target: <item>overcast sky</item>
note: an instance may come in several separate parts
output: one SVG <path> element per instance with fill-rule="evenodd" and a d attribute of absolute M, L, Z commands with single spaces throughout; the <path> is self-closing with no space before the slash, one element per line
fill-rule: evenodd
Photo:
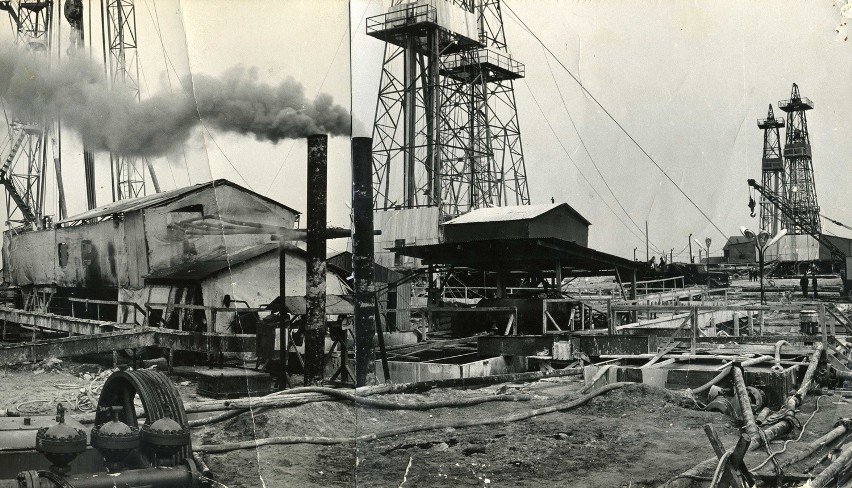
<path fill-rule="evenodd" d="M 582 147 L 568 117 L 568 110 L 607 184 L 641 230 L 648 219 L 652 246 L 677 253 L 687 245 L 687 236 L 712 237 L 715 254 L 725 240 L 597 106 L 509 13 L 510 7 L 728 236 L 737 233 L 740 225 L 757 226 L 757 218 L 749 218 L 746 178 L 759 178 L 762 137 L 755 120 L 765 117 L 768 104 L 788 98 L 793 81 L 817 107 L 807 115 L 812 139 L 817 190 L 823 213 L 845 222 L 852 220 L 848 199 L 849 119 L 852 108 L 852 42 L 843 40 L 841 8 L 833 0 L 758 2 L 727 0 L 715 2 L 675 2 L 504 0 L 504 19 L 510 52 L 526 66 L 526 78 L 515 84 L 529 186 L 533 203 L 568 202 L 592 222 L 590 246 L 631 258 L 635 246 L 644 258 L 644 243 L 601 179 Z M 191 74 L 217 75 L 238 64 L 258 68 L 262 80 L 275 85 L 290 75 L 303 83 L 309 98 L 326 91 L 341 105 L 353 107 L 357 135 L 370 135 L 384 43 L 364 35 L 365 17 L 381 13 L 389 3 L 378 0 L 270 1 L 172 0 L 136 2 L 144 97 L 161 90 L 177 89 L 179 79 Z M 223 176 L 304 211 L 305 141 L 259 142 L 248 136 L 200 131 L 168 160 L 155 160 L 164 189 Z M 330 222 L 345 225 L 349 219 L 349 141 L 339 137 L 330 139 Z M 82 188 L 82 171 L 68 170 L 69 188 Z M 66 168 L 82 164 L 80 154 L 64 154 Z M 71 213 L 83 210 L 83 196 L 68 202 Z M 11 43 L 11 28 L 0 29 L 0 43 Z M 108 201 L 108 187 L 101 189 L 98 202 Z M 849 236 L 831 223 L 827 230 Z M 100 24 L 95 11 L 96 39 Z"/>

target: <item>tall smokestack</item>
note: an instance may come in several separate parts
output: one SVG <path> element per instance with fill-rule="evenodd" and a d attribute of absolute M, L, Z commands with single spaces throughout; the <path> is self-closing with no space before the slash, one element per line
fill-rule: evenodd
<path fill-rule="evenodd" d="M 307 187 L 307 245 L 306 290 L 305 353 L 304 382 L 306 386 L 319 384 L 323 378 L 323 369 L 326 329 L 326 230 L 327 208 L 327 152 L 328 136 L 324 134 L 308 136 Z"/>
<path fill-rule="evenodd" d="M 374 276 L 374 236 L 372 176 L 372 139 L 367 137 L 352 137 L 352 207 L 353 221 L 352 240 L 354 287 L 354 313 L 356 376 L 356 386 L 364 386 L 375 373 L 375 353 L 373 339 L 375 333 Z"/>

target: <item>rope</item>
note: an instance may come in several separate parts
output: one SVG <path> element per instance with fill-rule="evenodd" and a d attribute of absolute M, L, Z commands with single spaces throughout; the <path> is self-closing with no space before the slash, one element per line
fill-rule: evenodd
<path fill-rule="evenodd" d="M 752 471 L 756 471 L 760 469 L 776 456 L 786 451 L 789 443 L 794 442 L 799 442 L 803 435 L 807 426 L 814 417 L 819 410 L 819 406 L 820 400 L 824 397 L 817 397 L 816 407 L 814 411 L 807 420 L 802 426 L 801 431 L 799 435 L 795 440 L 791 439 L 786 440 L 783 445 L 782 449 L 773 453 L 770 453 L 770 456 L 759 465 L 752 469 Z"/>
<path fill-rule="evenodd" d="M 710 485 L 711 488 L 717 487 L 721 479 L 722 472 L 726 462 L 732 453 L 732 451 L 726 451 L 720 458 L 713 476 Z"/>

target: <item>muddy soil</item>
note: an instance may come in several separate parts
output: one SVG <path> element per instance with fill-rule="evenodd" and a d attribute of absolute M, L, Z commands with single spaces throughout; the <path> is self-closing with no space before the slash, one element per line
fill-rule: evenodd
<path fill-rule="evenodd" d="M 205 457 L 218 482 L 231 487 L 261 486 L 261 477 L 268 486 L 349 486 L 368 487 L 403 486 L 536 486 L 548 485 L 585 487 L 654 486 L 712 454 L 701 429 L 705 423 L 714 423 L 720 435 L 732 443 L 739 430 L 722 414 L 688 409 L 679 398 L 648 386 L 636 385 L 612 392 L 568 413 L 555 413 L 519 422 L 482 427 L 425 431 L 358 444 L 357 450 L 347 446 L 272 446 Z M 445 408 L 424 412 L 355 409 L 336 403 L 311 404 L 285 410 L 256 412 L 253 418 L 247 414 L 201 433 L 199 440 L 207 444 L 279 435 L 342 435 L 354 433 L 347 425 L 358 424 L 358 435 L 405 426 L 471 419 L 491 418 L 553 403 L 554 398 L 580 389 L 581 381 L 574 379 L 512 387 L 510 391 L 535 394 L 533 402 L 491 403 L 460 409 Z M 438 390 L 422 395 L 421 399 L 441 399 L 492 393 L 500 386 L 466 391 Z M 389 395 L 388 400 L 411 401 L 411 396 Z"/>

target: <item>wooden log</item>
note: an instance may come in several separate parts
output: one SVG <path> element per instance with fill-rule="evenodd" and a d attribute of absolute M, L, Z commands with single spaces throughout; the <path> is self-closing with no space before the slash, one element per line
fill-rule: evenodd
<path fill-rule="evenodd" d="M 466 378 L 458 378 L 391 385 L 381 385 L 356 389 L 358 396 L 368 396 L 378 394 L 423 392 L 435 388 L 449 388 L 458 387 L 481 386 L 492 384 L 515 382 L 531 382 L 546 378 L 570 376 L 578 376 L 583 374 L 583 367 L 560 369 L 549 372 L 529 372 Z"/>

